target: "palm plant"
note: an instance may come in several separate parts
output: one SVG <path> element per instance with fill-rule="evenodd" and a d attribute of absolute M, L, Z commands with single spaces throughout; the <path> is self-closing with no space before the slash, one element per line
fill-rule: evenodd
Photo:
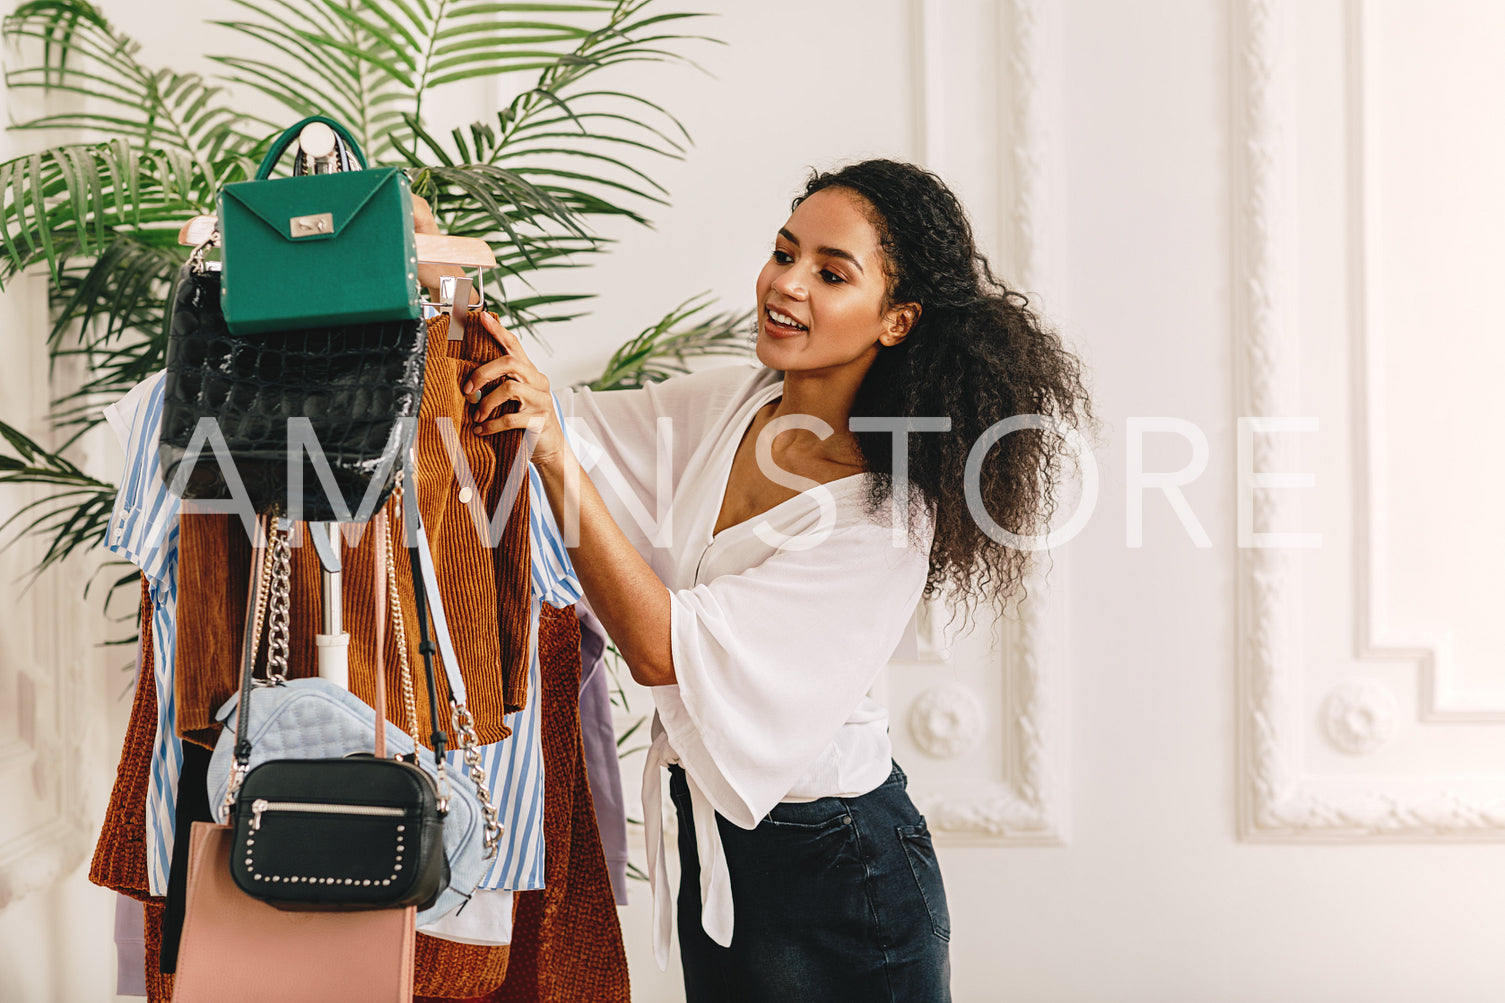
<path fill-rule="evenodd" d="M 504 276 L 501 310 L 507 323 L 530 330 L 577 316 L 584 294 L 537 294 L 527 281 L 537 271 L 577 266 L 607 246 L 592 224 L 614 216 L 646 224 L 645 214 L 667 194 L 637 162 L 648 157 L 683 157 L 689 137 L 670 113 L 644 98 L 598 84 L 619 63 L 686 60 L 678 50 L 691 36 L 671 33 L 697 14 L 648 12 L 652 0 L 562 0 L 516 4 L 475 0 L 228 0 L 243 16 L 214 22 L 233 34 L 238 55 L 211 57 L 220 69 L 214 79 L 145 65 L 138 46 L 86 0 L 30 0 L 5 19 L 2 33 L 25 57 L 5 74 L 7 88 L 82 98 L 82 108 L 23 120 L 12 128 L 82 130 L 93 141 L 54 146 L 0 164 L 0 285 L 42 262 L 51 272 L 49 350 L 54 359 L 77 357 L 85 379 L 54 401 L 51 416 L 62 444 L 50 451 L 1 421 L 0 483 L 43 485 L 43 495 L 10 516 L 0 529 L 51 537 L 39 571 L 102 539 L 115 486 L 89 477 L 61 454 L 99 421 L 99 407 L 162 366 L 174 282 L 188 250 L 177 245 L 178 226 L 192 215 L 211 212 L 219 187 L 251 177 L 273 134 L 288 121 L 321 112 L 345 122 L 373 163 L 402 165 L 449 233 L 491 241 Z M 708 303 L 682 304 L 617 355 L 598 386 L 622 386 L 682 369 L 689 356 L 745 352 L 734 332 L 743 319 L 725 314 L 690 322 Z M 493 118 L 436 137 L 425 122 L 425 98 L 443 83 L 505 74 L 522 74 L 529 84 Z M 286 111 L 274 121 L 241 111 L 247 91 Z"/>

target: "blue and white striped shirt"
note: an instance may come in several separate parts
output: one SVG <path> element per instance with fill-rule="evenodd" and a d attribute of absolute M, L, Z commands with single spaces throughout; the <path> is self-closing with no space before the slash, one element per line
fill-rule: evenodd
<path fill-rule="evenodd" d="M 168 492 L 163 484 L 157 447 L 161 422 L 166 373 L 157 373 L 134 388 L 125 398 L 105 410 L 105 417 L 120 439 L 127 457 L 107 533 L 106 548 L 140 567 L 147 580 L 152 611 L 153 659 L 151 670 L 157 698 L 157 729 L 151 758 L 146 809 L 146 839 L 149 894 L 166 896 L 172 855 L 178 782 L 183 756 L 181 741 L 177 736 L 174 684 L 176 622 L 179 499 Z"/>
<path fill-rule="evenodd" d="M 561 609 L 581 599 L 581 588 L 549 507 L 537 470 L 529 465 L 530 564 L 532 591 L 529 650 L 528 697 L 526 707 L 503 718 L 513 733 L 507 740 L 485 748 L 483 755 L 499 811 L 499 819 L 506 828 L 497 856 L 479 886 L 484 889 L 530 890 L 544 888 L 544 774 L 541 743 L 541 703 L 543 696 L 537 639 L 542 602 Z"/>

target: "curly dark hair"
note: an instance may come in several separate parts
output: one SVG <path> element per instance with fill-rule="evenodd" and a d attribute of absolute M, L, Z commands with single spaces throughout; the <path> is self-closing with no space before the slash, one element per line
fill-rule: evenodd
<path fill-rule="evenodd" d="M 1033 552 L 996 541 L 971 515 L 966 495 L 966 468 L 971 450 L 994 424 L 1019 414 L 1045 415 L 1061 426 L 1096 425 L 1079 361 L 1029 308 L 1027 297 L 1004 286 L 978 248 L 967 216 L 958 199 L 937 175 L 908 163 L 878 159 L 811 176 L 791 208 L 818 191 L 835 187 L 857 195 L 878 234 L 887 277 L 887 307 L 917 302 L 922 312 L 904 341 L 881 349 L 859 390 L 852 416 L 923 417 L 950 416 L 950 432 L 922 432 L 909 436 L 909 481 L 934 525 L 925 595 L 946 594 L 968 612 L 982 603 L 1004 611 L 1017 589 L 1022 595 Z M 979 496 L 989 516 L 1004 530 L 1026 537 L 1045 533 L 1055 511 L 1067 441 L 1057 432 L 1025 427 L 1001 437 L 988 452 L 978 476 Z M 886 432 L 855 432 L 866 468 L 874 475 L 868 501 L 871 511 L 887 507 L 892 494 L 892 435 Z"/>

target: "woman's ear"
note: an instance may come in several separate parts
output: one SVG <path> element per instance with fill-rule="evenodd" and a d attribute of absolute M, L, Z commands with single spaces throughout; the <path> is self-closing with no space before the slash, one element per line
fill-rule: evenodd
<path fill-rule="evenodd" d="M 917 322 L 921 313 L 921 306 L 917 303 L 905 303 L 894 306 L 885 317 L 885 329 L 878 340 L 884 347 L 893 347 L 904 340 Z"/>

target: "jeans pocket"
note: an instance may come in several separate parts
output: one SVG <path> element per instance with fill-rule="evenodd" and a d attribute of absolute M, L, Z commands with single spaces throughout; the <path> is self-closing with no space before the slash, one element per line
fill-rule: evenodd
<path fill-rule="evenodd" d="M 811 876 L 827 874 L 854 864 L 856 857 L 853 819 L 846 807 L 834 799 L 823 799 L 833 803 L 778 804 L 754 830 L 742 830 L 733 826 L 723 829 L 723 842 L 730 860 L 741 866 L 744 878 L 755 875 L 762 880 L 778 874 L 778 880 L 795 879 L 802 881 Z"/>
<path fill-rule="evenodd" d="M 897 834 L 920 894 L 930 918 L 933 933 L 943 940 L 949 941 L 951 933 L 949 911 L 940 871 L 930 834 L 922 816 L 917 825 L 897 827 Z"/>
<path fill-rule="evenodd" d="M 781 802 L 775 805 L 762 822 L 776 829 L 791 830 L 822 830 L 839 826 L 852 824 L 849 806 L 841 799 L 829 797 L 806 802 Z"/>

